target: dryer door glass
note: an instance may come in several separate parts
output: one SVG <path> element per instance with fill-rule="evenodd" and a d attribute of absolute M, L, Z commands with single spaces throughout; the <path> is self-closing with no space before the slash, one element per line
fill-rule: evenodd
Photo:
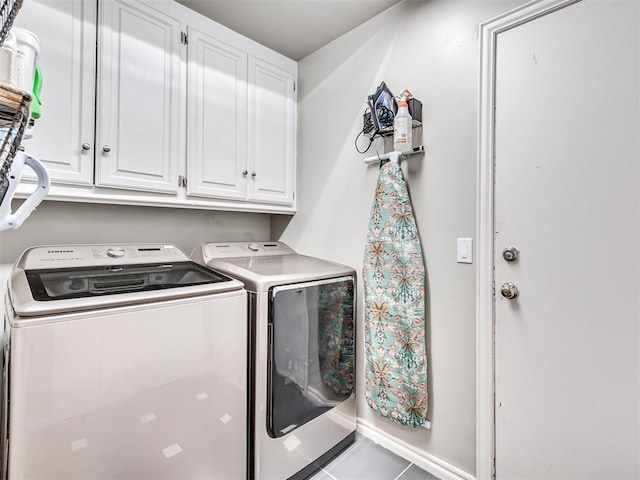
<path fill-rule="evenodd" d="M 276 438 L 284 435 L 337 405 L 349 397 L 354 390 L 354 277 L 342 277 L 341 278 L 284 286 L 274 287 L 271 292 L 269 331 L 269 349 L 267 414 L 267 429 L 271 437 Z"/>

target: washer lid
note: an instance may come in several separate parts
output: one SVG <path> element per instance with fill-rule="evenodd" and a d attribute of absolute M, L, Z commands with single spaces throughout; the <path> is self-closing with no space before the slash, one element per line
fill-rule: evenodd
<path fill-rule="evenodd" d="M 294 254 L 287 254 L 283 255 L 259 256 L 213 259 L 207 264 L 213 269 L 229 275 L 243 282 L 246 289 L 255 292 L 264 292 L 276 285 L 283 285 L 336 277 L 355 275 L 355 271 L 347 266 L 309 256 Z"/>
<path fill-rule="evenodd" d="M 70 246 L 66 247 L 36 247 L 25 252 L 14 267 L 9 284 L 9 295 L 16 315 L 25 317 L 64 313 L 133 304 L 156 302 L 168 299 L 203 295 L 241 289 L 242 283 L 189 261 L 184 253 L 174 246 L 129 246 L 125 247 L 87 246 Z"/>

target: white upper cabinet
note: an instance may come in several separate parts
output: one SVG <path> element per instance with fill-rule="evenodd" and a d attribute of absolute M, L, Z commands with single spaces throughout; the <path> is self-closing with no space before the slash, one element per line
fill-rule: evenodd
<path fill-rule="evenodd" d="M 98 122 L 96 136 L 97 185 L 156 192 L 176 193 L 178 189 L 178 163 L 181 157 L 180 142 L 180 130 L 183 123 L 181 106 L 184 96 L 181 81 L 184 50 L 181 43 L 182 24 L 179 19 L 149 3 L 144 3 L 133 0 L 106 0 L 100 2 L 98 93 Z"/>
<path fill-rule="evenodd" d="M 48 198 L 74 201 L 281 213 L 294 213 L 296 104 L 294 87 L 297 74 L 297 63 L 171 0 L 26 0 L 15 22 L 40 37 L 41 53 L 39 62 L 43 71 L 42 118 L 36 121 L 34 138 L 22 142 L 28 152 L 43 160 L 54 181 Z M 33 186 L 24 184 L 23 195 L 31 192 Z"/>
<path fill-rule="evenodd" d="M 270 52 L 263 59 L 230 45 L 229 32 L 217 30 L 211 34 L 190 26 L 188 38 L 188 172 L 187 195 L 275 204 L 292 205 L 293 199 L 295 108 L 294 84 L 295 78 L 295 62 L 287 62 Z M 277 66 L 267 60 L 274 60 L 281 64 Z"/>
<path fill-rule="evenodd" d="M 246 198 L 247 87 L 247 54 L 193 27 L 188 28 L 188 81 L 187 170 L 188 174 L 187 191 L 189 195 L 242 200 Z"/>
<path fill-rule="evenodd" d="M 295 116 L 294 74 L 252 56 L 249 59 L 249 94 L 248 167 L 250 178 L 248 199 L 261 202 L 291 204 L 293 200 L 293 178 L 295 155 L 294 128 Z"/>
<path fill-rule="evenodd" d="M 40 39 L 39 64 L 43 73 L 42 106 L 42 117 L 35 122 L 33 138 L 25 139 L 22 144 L 27 152 L 43 161 L 52 178 L 59 183 L 89 185 L 93 184 L 94 166 L 94 147 L 96 32 L 95 24 L 96 12 L 96 3 L 92 1 L 66 0 L 27 0 L 15 20 L 15 26 L 25 28 L 35 33 Z"/>

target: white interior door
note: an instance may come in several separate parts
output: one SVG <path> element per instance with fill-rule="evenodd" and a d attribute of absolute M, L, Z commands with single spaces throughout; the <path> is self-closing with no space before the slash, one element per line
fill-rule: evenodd
<path fill-rule="evenodd" d="M 499 34 L 496 46 L 495 203 L 495 409 L 496 475 L 498 479 L 635 479 L 640 477 L 639 409 L 640 221 L 640 102 L 640 2 L 619 0 L 584 0 Z M 510 281 L 520 290 L 516 300 L 502 297 L 501 286 Z M 505 261 L 502 251 L 513 246 L 521 252 L 518 261 Z"/>

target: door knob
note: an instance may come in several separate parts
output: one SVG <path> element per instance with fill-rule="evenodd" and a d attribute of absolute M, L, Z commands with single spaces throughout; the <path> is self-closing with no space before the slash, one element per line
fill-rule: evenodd
<path fill-rule="evenodd" d="M 242 173 L 243 176 L 245 176 L 249 173 L 248 172 L 247 170 L 243 170 Z"/>
<path fill-rule="evenodd" d="M 518 297 L 519 295 L 519 291 L 517 287 L 517 286 L 510 282 L 509 282 L 502 284 L 501 291 L 501 295 L 505 298 L 510 299 L 514 299 Z"/>
<path fill-rule="evenodd" d="M 91 144 L 87 143 L 83 143 L 82 145 L 82 149 L 86 151 L 90 150 L 91 148 Z"/>
<path fill-rule="evenodd" d="M 518 249 L 514 247 L 509 247 L 505 249 L 504 249 L 502 253 L 504 260 L 508 262 L 515 262 L 519 257 L 519 253 L 520 253 Z"/>
<path fill-rule="evenodd" d="M 111 151 L 111 150 L 110 146 L 106 145 L 104 145 L 102 149 L 103 149 L 103 152 L 107 153 Z"/>
<path fill-rule="evenodd" d="M 257 172 L 253 171 L 251 174 L 251 176 L 255 178 L 257 174 Z"/>

